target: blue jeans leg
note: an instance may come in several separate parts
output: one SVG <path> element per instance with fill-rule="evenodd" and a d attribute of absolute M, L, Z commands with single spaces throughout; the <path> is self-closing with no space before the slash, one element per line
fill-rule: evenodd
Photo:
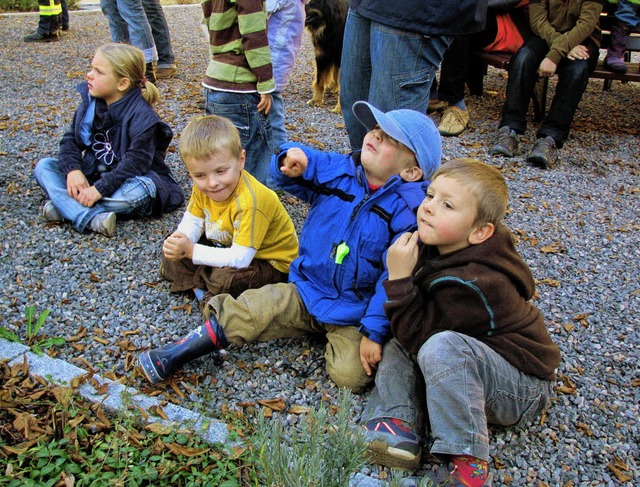
<path fill-rule="evenodd" d="M 142 0 L 142 4 L 148 20 L 152 33 L 153 38 L 157 49 L 158 59 L 158 68 L 171 68 L 175 66 L 175 57 L 172 48 L 169 27 L 162 7 L 159 0 Z"/>
<path fill-rule="evenodd" d="M 151 179 L 145 176 L 136 176 L 125 181 L 111 196 L 102 198 L 99 202 L 104 211 L 113 212 L 119 215 L 128 216 L 138 215 L 141 216 L 148 216 L 152 213 L 152 208 L 156 195 L 156 189 L 155 185 Z"/>
<path fill-rule="evenodd" d="M 281 92 L 271 92 L 272 102 L 271 110 L 273 114 L 270 113 L 273 142 L 274 147 L 277 148 L 287 142 L 287 134 L 285 126 L 285 106 L 283 97 Z"/>
<path fill-rule="evenodd" d="M 351 109 L 356 101 L 365 100 L 385 112 L 390 110 L 404 108 L 425 111 L 428 105 L 430 88 L 445 51 L 453 38 L 449 36 L 430 37 L 413 32 L 393 28 L 366 19 L 349 9 L 345 30 L 342 55 L 340 80 L 341 90 L 340 98 L 343 109 L 343 116 L 353 151 L 361 149 L 362 142 L 367 131 L 353 115 Z"/>
<path fill-rule="evenodd" d="M 156 187 L 149 178 L 142 176 L 129 179 L 112 195 L 108 198 L 103 198 L 92 207 L 86 207 L 67 194 L 66 179 L 66 174 L 60 170 L 57 160 L 53 158 L 44 158 L 39 161 L 34 169 L 34 178 L 47 194 L 62 217 L 71 222 L 76 231 L 83 232 L 88 224 L 97 214 L 107 212 L 114 212 L 121 215 L 144 214 L 150 214 L 151 206 L 156 194 Z"/>
<path fill-rule="evenodd" d="M 123 23 L 126 23 L 127 29 L 127 33 L 126 37 L 132 45 L 139 48 L 143 53 L 145 57 L 145 61 L 149 63 L 158 59 L 158 55 L 150 25 L 143 8 L 141 0 L 101 0 L 101 7 L 103 12 L 108 19 L 110 27 L 111 36 L 113 42 L 124 42 Z"/>
<path fill-rule="evenodd" d="M 242 145 L 246 152 L 246 158 L 245 169 L 263 184 L 267 184 L 270 161 L 275 149 L 273 144 L 272 121 L 275 115 L 272 109 L 268 115 L 258 112 L 257 107 L 261 96 L 257 93 L 232 93 L 205 88 L 205 112 L 227 118 L 234 124 L 239 131 Z"/>
<path fill-rule="evenodd" d="M 589 49 L 589 58 L 585 60 L 572 60 L 565 58 L 559 64 L 557 70 L 558 79 L 555 93 L 549 111 L 538 130 L 537 138 L 551 136 L 556 142 L 556 147 L 561 148 L 567 139 L 574 116 L 583 94 L 587 87 L 589 77 L 597 65 L 599 52 L 598 47 L 588 38 L 582 43 Z"/>
<path fill-rule="evenodd" d="M 552 382 L 539 379 L 521 372 L 488 346 L 476 339 L 456 332 L 446 331 L 433 336 L 419 349 L 418 362 L 425 379 L 426 389 L 426 401 L 433 444 L 431 453 L 449 455 L 469 455 L 489 461 L 488 423 L 503 426 L 514 426 L 523 424 L 537 417 L 547 404 L 552 388 Z"/>

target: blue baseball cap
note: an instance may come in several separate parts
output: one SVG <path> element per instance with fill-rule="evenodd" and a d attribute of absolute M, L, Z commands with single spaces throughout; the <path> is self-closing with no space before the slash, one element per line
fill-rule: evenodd
<path fill-rule="evenodd" d="M 365 101 L 359 101 L 353 104 L 352 110 L 357 119 L 370 131 L 377 125 L 390 137 L 408 147 L 415 155 L 423 174 L 423 179 L 430 179 L 432 175 L 440 166 L 442 155 L 442 144 L 441 137 L 433 121 L 424 113 L 409 109 L 402 109 L 394 110 L 384 113 Z"/>

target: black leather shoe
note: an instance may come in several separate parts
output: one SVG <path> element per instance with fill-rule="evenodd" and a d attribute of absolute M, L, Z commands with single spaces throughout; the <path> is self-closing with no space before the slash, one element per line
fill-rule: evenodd
<path fill-rule="evenodd" d="M 40 33 L 37 29 L 35 32 L 31 34 L 24 37 L 23 40 L 25 42 L 52 42 L 59 41 L 59 37 L 56 32 L 56 34 L 50 34 L 44 35 Z"/>

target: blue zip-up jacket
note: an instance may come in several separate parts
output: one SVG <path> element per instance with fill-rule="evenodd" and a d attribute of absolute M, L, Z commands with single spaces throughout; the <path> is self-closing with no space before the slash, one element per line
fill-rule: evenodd
<path fill-rule="evenodd" d="M 108 107 L 108 112 L 114 123 L 109 130 L 109 144 L 105 144 L 113 153 L 114 161 L 112 170 L 98 175 L 97 170 L 98 163 L 84 136 L 82 124 L 92 99 L 89 95 L 87 82 L 81 82 L 76 87 L 82 99 L 69 129 L 62 137 L 58 157 L 58 165 L 66 175 L 73 170 L 80 170 L 104 197 L 108 197 L 120 187 L 127 179 L 137 176 L 146 176 L 152 180 L 156 188 L 156 195 L 152 213 L 157 215 L 174 210 L 184 202 L 184 194 L 165 163 L 166 151 L 173 136 L 171 128 L 161 120 L 151 105 L 142 97 L 141 90 L 137 88 L 132 89 L 122 98 Z"/>
<path fill-rule="evenodd" d="M 360 331 L 371 340 L 381 344 L 390 336 L 390 325 L 383 308 L 386 296 L 381 282 L 387 277 L 385 262 L 387 249 L 399 235 L 416 230 L 416 211 L 425 194 L 427 182 L 406 182 L 394 175 L 383 187 L 371 192 L 362 167 L 357 162 L 360 154 L 350 155 L 322 152 L 289 142 L 281 147 L 282 152 L 271 159 L 271 174 L 278 186 L 312 205 L 301 233 L 298 258 L 290 266 L 289 281 L 295 284 L 310 314 L 318 321 L 326 324 L 359 326 Z M 279 161 L 289 147 L 300 147 L 308 158 L 308 166 L 300 178 L 289 178 L 279 171 Z M 341 254 L 346 252 L 347 247 L 348 251 L 339 264 Z"/>

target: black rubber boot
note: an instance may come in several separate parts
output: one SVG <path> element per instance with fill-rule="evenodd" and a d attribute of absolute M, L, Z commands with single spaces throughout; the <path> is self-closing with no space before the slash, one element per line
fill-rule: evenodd
<path fill-rule="evenodd" d="M 149 381 L 154 384 L 164 380 L 186 363 L 209 353 L 223 349 L 228 345 L 228 341 L 221 326 L 214 317 L 210 317 L 202 326 L 191 331 L 188 335 L 176 342 L 159 348 L 144 352 L 139 357 L 139 364 Z"/>

